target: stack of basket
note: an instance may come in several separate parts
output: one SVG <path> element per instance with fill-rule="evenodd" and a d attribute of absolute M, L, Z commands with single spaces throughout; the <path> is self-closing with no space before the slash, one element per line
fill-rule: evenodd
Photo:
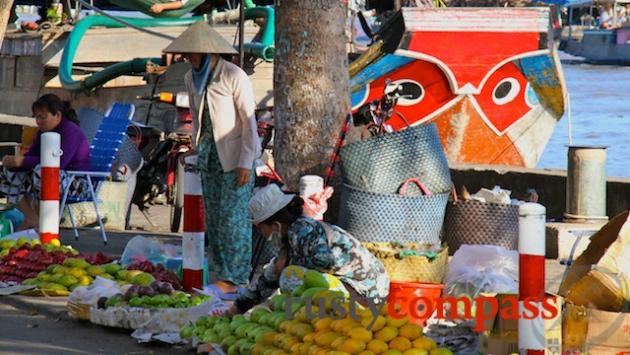
<path fill-rule="evenodd" d="M 415 282 L 439 284 L 445 276 L 448 258 L 448 249 L 440 247 L 440 236 L 447 204 L 452 184 L 447 162 L 435 124 L 411 127 L 394 133 L 387 133 L 349 144 L 341 150 L 341 169 L 344 180 L 338 224 L 359 240 L 383 262 L 391 280 L 399 282 Z"/>

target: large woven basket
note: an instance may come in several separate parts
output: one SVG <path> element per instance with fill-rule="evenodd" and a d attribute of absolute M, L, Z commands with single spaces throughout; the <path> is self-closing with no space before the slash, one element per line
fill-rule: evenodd
<path fill-rule="evenodd" d="M 448 248 L 442 249 L 434 259 L 421 255 L 409 255 L 411 252 L 424 249 L 424 245 L 413 243 L 404 244 L 390 243 L 364 243 L 365 247 L 382 262 L 389 276 L 391 281 L 404 282 L 415 282 L 440 284 L 446 275 L 448 264 Z"/>
<path fill-rule="evenodd" d="M 345 183 L 360 189 L 376 193 L 391 194 L 396 193 L 401 181 L 411 178 L 418 178 L 434 193 L 440 193 L 450 191 L 452 183 L 447 161 L 439 137 L 435 123 L 411 127 L 397 132 L 384 134 L 349 144 L 343 147 L 340 153 L 342 174 Z"/>
<path fill-rule="evenodd" d="M 395 194 L 382 194 L 365 191 L 345 184 L 341 198 L 341 205 L 339 215 L 339 225 L 359 240 L 363 242 L 389 242 L 435 244 L 440 243 L 440 235 L 444 218 L 446 205 L 449 197 L 449 193 L 414 196 Z"/>
<path fill-rule="evenodd" d="M 462 244 L 479 245 L 491 245 L 500 246 L 510 250 L 518 250 L 519 225 L 518 227 L 519 209 L 517 205 L 486 203 L 474 200 L 467 201 L 454 201 L 447 205 L 443 237 L 449 248 L 451 255 L 457 251 Z"/>

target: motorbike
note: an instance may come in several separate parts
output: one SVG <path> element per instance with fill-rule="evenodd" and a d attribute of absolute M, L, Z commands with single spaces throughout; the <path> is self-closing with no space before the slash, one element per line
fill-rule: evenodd
<path fill-rule="evenodd" d="M 128 133 L 131 138 L 136 140 L 137 144 L 143 155 L 146 163 L 138 174 L 137 184 L 131 202 L 136 205 L 150 223 L 155 226 L 148 214 L 149 206 L 157 204 L 166 204 L 171 206 L 170 221 L 170 230 L 174 233 L 179 231 L 181 224 L 184 196 L 183 186 L 184 176 L 184 168 L 180 162 L 180 157 L 188 152 L 192 146 L 192 117 L 190 113 L 187 93 L 178 93 L 162 92 L 149 97 L 137 97 L 138 100 L 146 100 L 163 103 L 174 106 L 178 113 L 171 124 L 170 132 L 164 132 L 156 128 L 134 122 Z"/>

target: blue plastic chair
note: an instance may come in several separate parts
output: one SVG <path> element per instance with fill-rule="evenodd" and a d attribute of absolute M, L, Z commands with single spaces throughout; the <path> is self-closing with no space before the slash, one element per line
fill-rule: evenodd
<path fill-rule="evenodd" d="M 130 104 L 115 103 L 106 113 L 90 145 L 91 165 L 91 171 L 66 171 L 67 177 L 66 186 L 64 190 L 60 208 L 60 215 L 63 215 L 64 208 L 71 204 L 81 202 L 93 202 L 94 207 L 104 243 L 107 244 L 107 238 L 98 207 L 97 191 L 99 182 L 103 181 L 110 177 L 113 163 L 126 135 L 128 125 L 130 124 L 135 111 L 134 105 Z M 89 187 L 88 196 L 81 198 L 68 196 L 69 189 L 76 178 L 85 178 Z M 74 220 L 72 209 L 68 208 L 70 220 L 76 240 L 79 236 Z"/>

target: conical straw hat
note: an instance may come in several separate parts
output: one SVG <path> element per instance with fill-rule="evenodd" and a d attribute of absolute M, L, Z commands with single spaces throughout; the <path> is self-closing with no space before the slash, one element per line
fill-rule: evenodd
<path fill-rule="evenodd" d="M 216 31 L 208 24 L 204 21 L 198 21 L 187 29 L 164 50 L 165 53 L 199 53 L 222 54 L 237 54 L 238 52 Z"/>

